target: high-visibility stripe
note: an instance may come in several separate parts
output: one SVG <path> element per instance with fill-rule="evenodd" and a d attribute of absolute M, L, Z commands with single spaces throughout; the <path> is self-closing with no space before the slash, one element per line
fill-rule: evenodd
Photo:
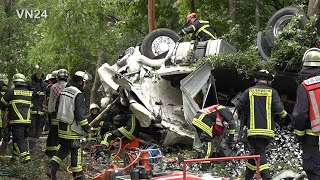
<path fill-rule="evenodd" d="M 85 119 L 79 122 L 80 127 L 81 126 L 87 125 L 88 124 L 88 120 L 86 119 Z"/>
<path fill-rule="evenodd" d="M 268 164 L 265 164 L 260 166 L 260 171 L 266 170 L 270 168 Z"/>
<path fill-rule="evenodd" d="M 14 143 L 14 147 L 15 147 L 17 153 L 20 155 L 20 150 L 17 144 L 18 143 Z"/>
<path fill-rule="evenodd" d="M 118 129 L 120 132 L 122 134 L 127 138 L 130 140 L 136 139 L 135 138 L 135 136 L 134 136 L 127 131 L 124 127 L 120 127 L 122 128 L 118 128 Z"/>
<path fill-rule="evenodd" d="M 196 27 L 194 25 L 190 26 L 192 27 L 194 32 L 196 31 Z"/>
<path fill-rule="evenodd" d="M 21 96 L 26 96 L 31 97 L 33 93 L 32 91 L 17 90 L 12 91 L 14 92 L 14 95 Z"/>
<path fill-rule="evenodd" d="M 136 123 L 135 117 L 136 116 L 132 115 L 131 122 L 131 128 L 129 132 L 131 134 L 133 134 L 135 129 Z"/>
<path fill-rule="evenodd" d="M 71 167 L 71 171 L 74 172 L 81 172 L 82 170 L 82 166 L 78 166 L 76 167 Z"/>
<path fill-rule="evenodd" d="M 250 170 L 255 171 L 257 170 L 257 167 L 256 166 L 249 163 L 246 163 L 246 165 Z"/>
<path fill-rule="evenodd" d="M 2 102 L 6 105 L 8 104 L 4 99 L 2 96 L 1 101 Z"/>
<path fill-rule="evenodd" d="M 310 129 L 307 129 L 306 132 L 307 135 L 316 136 L 320 136 L 320 133 L 312 133 L 314 132 Z"/>
<path fill-rule="evenodd" d="M 56 162 L 60 165 L 62 164 L 62 160 L 58 157 L 57 156 L 53 156 L 51 160 L 52 160 Z"/>
<path fill-rule="evenodd" d="M 279 113 L 279 114 L 281 118 L 285 118 L 287 115 L 287 113 L 284 109 L 283 111 Z"/>
<path fill-rule="evenodd" d="M 207 34 L 213 39 L 217 39 L 214 35 L 205 29 L 206 28 L 211 26 L 209 25 L 205 25 L 203 26 L 196 32 L 196 36 L 198 36 L 201 31 L 205 32 Z"/>
<path fill-rule="evenodd" d="M 18 103 L 25 104 L 30 104 L 31 106 L 31 101 L 25 100 L 12 100 L 8 103 L 10 104 L 14 104 Z"/>
<path fill-rule="evenodd" d="M 296 129 L 295 128 L 294 133 L 299 136 L 304 136 L 305 135 L 305 131 L 303 130 L 304 131 L 300 131 Z"/>
<path fill-rule="evenodd" d="M 207 145 L 207 150 L 205 158 L 209 158 L 211 154 L 212 144 L 212 142 L 208 142 Z"/>
<path fill-rule="evenodd" d="M 270 92 L 266 97 L 266 115 L 267 125 L 267 129 L 270 130 L 272 129 L 271 124 L 272 123 L 271 120 L 271 112 L 272 96 L 272 92 Z"/>
<path fill-rule="evenodd" d="M 319 109 L 316 99 L 314 91 L 309 91 L 310 99 L 312 106 L 311 110 L 312 109 L 313 110 L 315 115 L 315 119 L 320 119 Z M 314 126 L 316 121 L 311 121 L 311 126 Z M 317 122 L 316 124 L 318 124 Z"/>
<path fill-rule="evenodd" d="M 229 130 L 229 134 L 235 134 L 236 130 Z"/>
<path fill-rule="evenodd" d="M 211 138 L 212 136 L 212 129 L 206 124 L 201 121 L 202 118 L 203 120 L 203 117 L 200 117 L 203 115 L 204 116 L 207 114 L 202 114 L 198 119 L 194 119 L 192 122 L 193 125 L 199 128 L 209 135 Z"/>
<path fill-rule="evenodd" d="M 252 91 L 250 90 L 249 89 L 249 93 L 250 109 L 250 129 L 255 129 L 255 119 L 254 115 L 255 117 L 254 108 L 255 110 L 254 105 L 254 96 Z"/>
<path fill-rule="evenodd" d="M 264 135 L 265 136 L 274 137 L 275 134 L 273 130 L 263 129 L 249 129 L 248 132 L 248 136 Z"/>
<path fill-rule="evenodd" d="M 44 115 L 45 113 L 46 112 L 38 111 L 31 111 L 31 115 L 32 114 Z"/>
<path fill-rule="evenodd" d="M 23 124 L 27 124 L 31 123 L 31 120 L 27 120 L 23 119 L 24 120 L 11 120 L 10 119 L 9 124 L 16 124 L 20 123 Z"/>
<path fill-rule="evenodd" d="M 58 146 L 46 146 L 46 150 L 49 151 L 58 151 L 60 147 L 60 143 Z"/>
<path fill-rule="evenodd" d="M 77 161 L 77 167 L 81 167 L 81 171 L 82 169 L 82 152 L 81 148 L 78 148 Z"/>
<path fill-rule="evenodd" d="M 183 34 L 187 34 L 185 30 L 183 28 L 182 30 Z"/>
<path fill-rule="evenodd" d="M 59 124 L 59 120 L 57 119 L 51 119 L 51 125 L 58 125 Z"/>
<path fill-rule="evenodd" d="M 201 20 L 198 21 L 201 23 L 205 23 L 209 24 L 209 21 Z"/>

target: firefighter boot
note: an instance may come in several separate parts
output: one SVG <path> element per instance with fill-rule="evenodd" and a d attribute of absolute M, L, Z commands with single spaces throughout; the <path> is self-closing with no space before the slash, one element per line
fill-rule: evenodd
<path fill-rule="evenodd" d="M 49 178 L 53 180 L 57 180 L 56 174 L 59 167 L 60 166 L 56 163 L 52 161 L 49 163 L 49 164 L 46 174 Z"/>
<path fill-rule="evenodd" d="M 72 173 L 74 178 L 74 180 L 85 180 L 85 177 L 82 171 L 80 172 L 74 172 Z"/>

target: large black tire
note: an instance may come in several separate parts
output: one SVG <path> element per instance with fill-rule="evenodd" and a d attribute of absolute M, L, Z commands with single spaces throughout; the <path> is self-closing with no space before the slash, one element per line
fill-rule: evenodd
<path fill-rule="evenodd" d="M 263 35 L 263 34 L 261 31 L 257 33 L 257 37 L 256 41 L 259 52 L 261 56 L 264 60 L 268 60 L 271 54 L 271 52 L 272 48 L 269 45 L 269 44 L 266 39 Z"/>
<path fill-rule="evenodd" d="M 180 38 L 180 36 L 175 32 L 169 29 L 164 28 L 160 28 L 149 33 L 144 39 L 141 46 L 141 53 L 145 56 L 151 59 L 160 58 L 165 57 L 165 56 L 167 53 L 167 51 L 163 53 L 159 54 L 155 54 L 152 50 L 152 43 L 158 38 L 162 36 L 170 38 L 175 44 Z"/>
<path fill-rule="evenodd" d="M 308 17 L 306 13 L 300 9 L 295 7 L 285 7 L 276 12 L 269 20 L 266 27 L 265 32 L 266 38 L 271 47 L 272 47 L 276 44 L 274 42 L 275 40 L 287 24 L 289 23 L 293 16 L 294 16 L 297 14 L 301 15 L 300 22 L 300 28 L 303 28 L 306 24 L 308 21 Z"/>

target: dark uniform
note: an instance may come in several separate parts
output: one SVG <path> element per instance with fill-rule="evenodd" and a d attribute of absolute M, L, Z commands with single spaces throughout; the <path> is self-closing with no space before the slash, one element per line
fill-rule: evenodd
<path fill-rule="evenodd" d="M 8 90 L 1 99 L 1 109 L 4 110 L 8 108 L 9 129 L 12 133 L 13 139 L 13 153 L 12 157 L 16 160 L 20 160 L 26 162 L 30 160 L 30 156 L 27 145 L 26 140 L 26 136 L 27 138 L 29 124 L 31 123 L 30 116 L 31 111 L 30 109 L 31 107 L 32 91 L 28 91 L 28 89 L 24 86 L 19 86 L 15 85 L 17 86 L 12 90 Z"/>
<path fill-rule="evenodd" d="M 110 122 L 109 116 L 104 115 L 104 116 L 100 117 L 102 118 L 97 123 L 93 125 L 93 132 L 89 134 L 88 133 L 87 140 L 90 141 L 95 141 L 100 143 L 101 139 L 101 136 L 105 134 L 107 132 L 111 130 L 113 126 L 111 120 Z M 98 112 L 98 114 L 96 116 L 92 115 L 92 114 L 87 117 L 89 124 L 97 117 L 100 112 Z"/>
<path fill-rule="evenodd" d="M 311 126 L 311 119 L 310 112 L 315 112 L 315 116 L 319 116 L 319 110 L 312 111 L 310 107 L 316 108 L 318 109 L 320 103 L 319 96 L 316 96 L 313 100 L 316 102 L 311 106 L 312 100 L 310 101 L 309 93 L 304 86 L 303 83 L 298 86 L 297 91 L 297 95 L 296 104 L 292 116 L 294 124 L 294 130 L 296 137 L 297 141 L 302 144 L 302 148 L 303 152 L 302 156 L 303 164 L 303 168 L 306 173 L 309 180 L 316 180 L 320 179 L 320 162 L 319 139 L 319 133 L 313 133 Z M 308 86 L 314 86 L 316 87 L 313 91 L 314 94 L 320 93 L 320 81 L 318 80 Z M 313 79 L 312 77 L 308 80 Z"/>
<path fill-rule="evenodd" d="M 38 140 L 42 133 L 43 128 L 46 116 L 43 105 L 44 105 L 45 99 L 45 92 L 47 84 L 41 79 L 36 79 L 35 74 L 32 78 L 32 81 L 28 83 L 28 89 L 33 92 L 32 101 L 31 122 L 30 130 L 29 135 L 29 146 L 31 153 L 37 148 L 37 144 Z"/>
<path fill-rule="evenodd" d="M 139 136 L 139 132 L 141 128 L 139 121 L 136 118 L 133 114 L 118 114 L 120 115 L 116 115 L 113 120 L 115 126 L 120 127 L 110 132 L 107 132 L 104 136 L 104 140 L 100 143 L 108 148 L 112 140 L 116 139 L 118 137 L 123 137 L 125 141 L 126 140 L 131 140 L 131 141 L 135 139 Z"/>
<path fill-rule="evenodd" d="M 200 138 L 201 142 L 205 142 L 204 148 L 205 158 L 215 157 L 214 152 L 214 147 L 212 147 L 212 142 L 215 137 L 219 137 L 224 134 L 224 128 L 223 121 L 227 122 L 229 125 L 229 131 L 230 141 L 234 139 L 233 138 L 235 133 L 235 127 L 233 122 L 232 124 L 232 114 L 230 110 L 225 107 L 221 105 L 216 105 L 203 109 L 199 110 L 193 120 L 192 123 L 195 127 Z"/>
<path fill-rule="evenodd" d="M 260 155 L 260 160 L 261 164 L 260 167 L 261 175 L 263 179 L 271 179 L 269 169 L 270 168 L 267 163 L 266 148 L 274 136 L 274 130 L 275 126 L 273 118 L 273 114 L 277 113 L 283 118 L 288 114 L 284 109 L 279 96 L 276 90 L 270 87 L 264 83 L 258 82 L 255 86 L 251 87 L 244 92 L 235 107 L 240 111 L 244 111 L 248 119 L 244 119 L 244 125 L 248 127 L 247 133 L 248 141 L 254 154 Z M 245 179 L 252 179 L 257 168 L 254 160 L 250 159 L 247 164 L 247 168 L 245 176 Z"/>
<path fill-rule="evenodd" d="M 60 95 L 59 106 L 57 114 L 57 118 L 59 119 L 59 139 L 60 147 L 56 155 L 51 159 L 50 166 L 51 174 L 53 179 L 56 178 L 56 173 L 63 160 L 71 153 L 71 170 L 75 179 L 84 179 L 82 171 L 82 159 L 81 154 L 80 139 L 84 132 L 89 132 L 90 127 L 86 118 L 86 109 L 84 97 L 83 93 L 75 86 L 69 86 L 62 91 Z"/>
<path fill-rule="evenodd" d="M 59 149 L 60 148 L 59 141 L 58 129 L 59 121 L 57 118 L 57 106 L 59 99 L 60 94 L 62 90 L 66 87 L 67 82 L 63 81 L 65 80 L 60 80 L 60 81 L 53 85 L 50 89 L 49 99 L 48 104 L 48 111 L 50 118 L 50 129 L 47 140 L 46 147 L 46 155 L 50 157 L 51 157 L 56 154 L 56 153 Z"/>
<path fill-rule="evenodd" d="M 3 116 L 2 112 L 3 113 L 1 109 L 0 110 L 0 140 L 2 139 L 3 131 L 3 129 L 5 122 L 3 122 L 4 118 L 3 120 Z M 0 101 L 2 97 L 6 92 L 7 90 L 7 86 L 3 84 L 4 85 L 0 86 Z"/>
<path fill-rule="evenodd" d="M 207 21 L 199 20 L 195 20 L 191 25 L 183 29 L 182 32 L 184 35 L 188 34 L 193 33 L 193 36 L 197 37 L 199 41 L 206 41 L 212 39 L 214 40 L 217 39 L 217 38 L 214 31 L 211 27 L 209 22 Z M 180 32 L 179 34 L 181 34 Z"/>

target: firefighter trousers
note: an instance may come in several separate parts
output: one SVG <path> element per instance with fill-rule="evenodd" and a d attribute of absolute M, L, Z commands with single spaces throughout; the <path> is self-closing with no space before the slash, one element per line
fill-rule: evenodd
<path fill-rule="evenodd" d="M 31 114 L 31 124 L 29 130 L 29 137 L 30 137 L 28 141 L 29 145 L 29 150 L 32 155 L 36 155 L 39 149 L 38 148 L 38 141 L 40 136 L 41 136 L 44 124 L 45 119 L 45 115 L 35 114 Z"/>
<path fill-rule="evenodd" d="M 251 150 L 250 150 L 252 154 L 256 155 L 260 155 L 260 173 L 263 180 L 267 180 L 271 179 L 269 168 L 270 168 L 268 164 L 267 163 L 266 148 L 269 144 L 270 143 L 270 139 L 262 138 L 258 138 L 248 137 L 248 140 Z M 245 176 L 245 180 L 249 180 L 253 179 L 253 177 L 257 169 L 255 160 L 253 159 L 249 159 L 247 163 L 247 166 Z"/>
<path fill-rule="evenodd" d="M 53 157 L 59 149 L 60 146 L 59 143 L 58 125 L 53 125 L 51 124 L 49 132 L 47 139 L 46 146 L 46 155 L 49 157 Z"/>
<path fill-rule="evenodd" d="M 302 158 L 302 163 L 303 169 L 306 173 L 309 180 L 319 180 L 320 178 L 320 153 L 318 144 L 313 145 L 311 144 L 303 143 L 302 146 L 303 151 Z"/>
<path fill-rule="evenodd" d="M 55 156 L 53 156 L 50 162 L 51 174 L 55 175 L 59 167 L 62 163 L 65 158 L 70 154 L 71 154 L 71 170 L 73 174 L 74 179 L 84 179 L 84 176 L 82 170 L 82 156 L 81 152 L 80 141 L 78 140 L 59 138 L 60 147 L 58 151 Z"/>
<path fill-rule="evenodd" d="M 28 129 L 28 125 L 22 124 L 13 124 L 15 125 L 10 125 L 11 127 L 12 137 L 13 143 L 13 149 L 12 156 L 13 160 L 19 160 L 23 162 L 27 162 L 31 160 L 27 145 L 26 138 Z"/>

